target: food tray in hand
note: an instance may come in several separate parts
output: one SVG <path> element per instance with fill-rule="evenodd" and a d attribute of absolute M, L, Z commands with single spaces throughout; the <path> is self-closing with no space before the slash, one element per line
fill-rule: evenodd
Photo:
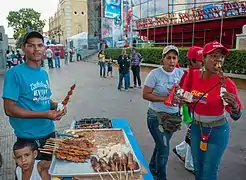
<path fill-rule="evenodd" d="M 50 175 L 55 176 L 64 177 L 85 176 L 99 176 L 99 174 L 104 175 L 108 175 L 109 173 L 113 175 L 117 172 L 95 172 L 92 167 L 90 159 L 87 159 L 86 162 L 82 163 L 76 163 L 64 160 L 61 160 L 57 159 L 55 155 L 53 155 L 52 160 L 52 162 L 49 171 Z M 99 135 L 101 135 L 97 138 L 95 138 L 95 142 L 96 144 L 100 144 L 100 146 L 104 146 L 114 139 L 116 139 L 116 142 L 111 142 L 114 143 L 124 143 L 129 149 L 133 156 L 134 161 L 136 161 L 138 165 L 138 169 L 134 170 L 133 169 L 133 173 L 141 173 L 141 165 L 134 152 L 127 136 L 124 131 L 124 130 L 116 128 L 112 129 L 96 129 L 90 130 L 92 129 L 69 130 L 70 132 L 74 131 L 75 134 L 81 135 L 86 134 L 86 133 L 91 134 L 94 132 Z M 119 136 L 117 135 L 112 138 L 108 137 L 103 137 L 103 134 L 108 135 L 115 134 L 119 134 L 121 135 Z M 118 171 L 117 173 L 125 173 L 125 171 Z M 123 140 L 119 139 L 120 136 L 121 136 L 122 136 Z"/>
<path fill-rule="evenodd" d="M 102 118 L 98 117 L 94 118 L 87 117 L 89 118 L 82 118 L 81 120 L 75 121 L 74 120 L 72 129 L 107 129 L 112 128 L 112 124 L 110 119 L 106 118 Z"/>

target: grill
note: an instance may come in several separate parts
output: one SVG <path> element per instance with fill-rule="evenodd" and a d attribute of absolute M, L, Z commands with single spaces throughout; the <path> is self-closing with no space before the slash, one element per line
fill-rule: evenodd
<path fill-rule="evenodd" d="M 84 118 L 75 122 L 75 129 L 99 129 L 112 128 L 112 124 L 110 119 L 106 118 Z"/>

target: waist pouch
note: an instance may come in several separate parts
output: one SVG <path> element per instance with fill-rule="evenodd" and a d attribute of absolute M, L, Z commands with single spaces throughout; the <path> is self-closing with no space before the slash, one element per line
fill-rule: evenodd
<path fill-rule="evenodd" d="M 175 131 L 180 130 L 182 120 L 180 115 L 176 114 L 170 114 L 163 112 L 156 112 L 158 123 L 159 121 L 159 125 L 162 125 L 164 130 L 170 132 L 177 132 Z"/>

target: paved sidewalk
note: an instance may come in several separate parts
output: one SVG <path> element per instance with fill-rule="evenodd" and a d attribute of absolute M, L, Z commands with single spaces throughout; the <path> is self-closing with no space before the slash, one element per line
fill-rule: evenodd
<path fill-rule="evenodd" d="M 58 129 L 70 128 L 69 127 L 73 118 L 79 119 L 79 118 L 88 116 L 93 117 L 106 117 L 110 118 L 117 117 L 127 118 L 129 121 L 141 147 L 145 157 L 149 161 L 154 145 L 153 141 L 148 131 L 146 123 L 146 114 L 148 107 L 148 103 L 142 99 L 141 90 L 139 89 L 132 89 L 128 92 L 117 92 L 118 70 L 114 68 L 114 77 L 109 77 L 105 79 L 100 78 L 98 67 L 95 62 L 96 58 L 95 55 L 89 59 L 91 62 L 77 62 L 71 63 L 67 66 L 64 66 L 60 69 L 54 69 L 48 70 L 50 77 L 51 86 L 53 94 L 53 99 L 61 101 L 63 99 L 71 85 L 76 81 L 77 87 L 68 105 L 68 114 L 61 121 L 56 123 Z M 246 171 L 246 162 L 244 158 L 246 155 L 246 146 L 245 142 L 246 134 L 246 121 L 245 112 L 243 119 L 237 122 L 230 121 L 231 127 L 231 135 L 230 144 L 225 154 L 220 171 L 220 180 L 246 180 L 245 169 Z M 7 118 L 2 110 L 0 114 L 0 151 L 4 157 L 4 164 L 0 171 L 0 180 L 13 180 L 14 170 L 15 166 L 12 159 L 12 146 L 15 140 L 11 127 L 9 126 Z M 168 174 L 169 180 L 194 180 L 193 175 L 184 170 L 183 165 L 171 152 L 168 167 Z M 176 132 L 172 140 L 172 147 L 182 141 L 185 133 L 184 128 L 182 131 Z M 240 90 L 239 92 L 245 107 L 246 105 L 246 91 Z M 0 91 L 2 95 L 2 85 L 3 79 L 1 76 L 0 81 Z M 143 71 L 141 75 L 143 80 L 148 73 Z M 2 101 L 1 99 L 0 108 L 2 109 Z"/>

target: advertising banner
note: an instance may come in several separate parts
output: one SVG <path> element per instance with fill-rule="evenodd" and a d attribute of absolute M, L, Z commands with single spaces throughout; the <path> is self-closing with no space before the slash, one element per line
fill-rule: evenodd
<path fill-rule="evenodd" d="M 104 1 L 105 17 L 108 18 L 116 18 L 116 17 L 121 15 L 121 0 L 104 0 Z"/>

